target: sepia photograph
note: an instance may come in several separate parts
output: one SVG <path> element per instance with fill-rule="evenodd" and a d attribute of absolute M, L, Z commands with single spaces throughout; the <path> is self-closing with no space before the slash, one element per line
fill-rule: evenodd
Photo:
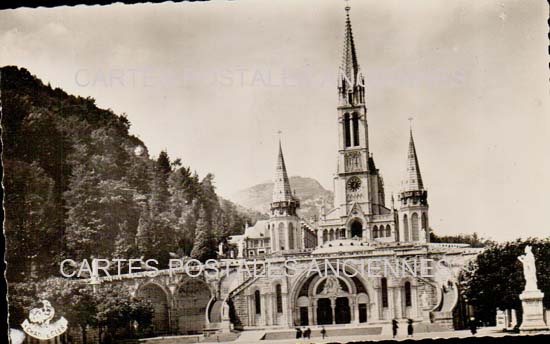
<path fill-rule="evenodd" d="M 9 343 L 16 344 L 175 344 L 208 343 L 247 344 L 345 343 L 438 340 L 529 339 L 550 336 L 550 225 L 548 221 L 550 186 L 550 130 L 549 5 L 547 1 L 493 0 L 235 0 L 160 2 L 1 7 L 0 13 L 0 110 L 1 116 L 4 259 Z"/>

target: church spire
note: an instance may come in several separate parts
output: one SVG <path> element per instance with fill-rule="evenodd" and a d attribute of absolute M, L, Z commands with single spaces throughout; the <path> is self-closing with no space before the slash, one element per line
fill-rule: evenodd
<path fill-rule="evenodd" d="M 272 202 L 282 202 L 289 201 L 293 200 L 293 197 L 287 172 L 282 149 L 281 141 L 279 139 L 279 151 L 277 161 L 275 176 L 273 192 L 272 198 Z"/>
<path fill-rule="evenodd" d="M 339 84 L 338 86 L 341 99 L 343 105 L 347 105 L 364 104 L 364 79 L 359 64 L 352 29 L 350 17 L 350 7 L 348 4 L 345 8 L 346 12 L 344 46 L 341 65 L 339 69 Z"/>
<path fill-rule="evenodd" d="M 414 141 L 413 137 L 412 128 L 410 130 L 410 136 L 408 152 L 407 161 L 407 165 L 406 174 L 404 179 L 402 183 L 402 191 L 411 191 L 424 190 L 418 159 L 416 152 Z"/>
<path fill-rule="evenodd" d="M 355 86 L 357 82 L 357 75 L 359 71 L 359 67 L 357 57 L 353 36 L 351 22 L 349 13 L 350 7 L 346 5 L 346 13 L 345 36 L 344 47 L 342 63 L 341 67 L 341 71 L 347 80 L 347 81 L 351 87 Z"/>

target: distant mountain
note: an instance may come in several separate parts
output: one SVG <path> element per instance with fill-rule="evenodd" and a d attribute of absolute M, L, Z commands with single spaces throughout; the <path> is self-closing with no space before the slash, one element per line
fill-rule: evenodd
<path fill-rule="evenodd" d="M 300 216 L 307 219 L 319 215 L 319 211 L 324 199 L 326 205 L 330 208 L 333 203 L 334 193 L 327 190 L 316 180 L 312 178 L 294 176 L 290 178 L 291 186 L 301 203 L 301 207 L 299 211 Z M 252 186 L 238 192 L 231 197 L 232 201 L 245 207 L 264 213 L 268 213 L 270 204 L 272 198 L 273 182 L 269 182 Z"/>

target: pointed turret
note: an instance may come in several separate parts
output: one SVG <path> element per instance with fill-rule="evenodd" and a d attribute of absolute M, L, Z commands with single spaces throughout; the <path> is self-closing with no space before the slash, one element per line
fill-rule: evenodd
<path fill-rule="evenodd" d="M 279 150 L 277 160 L 272 200 L 270 211 L 270 218 L 268 222 L 268 229 L 270 234 L 271 246 L 271 252 L 284 251 L 302 248 L 302 230 L 300 224 L 300 220 L 296 212 L 300 205 L 299 201 L 293 194 L 287 172 L 282 149 L 281 143 L 279 140 Z"/>
<path fill-rule="evenodd" d="M 272 202 L 280 202 L 289 201 L 294 198 L 292 193 L 284 159 L 281 142 L 279 140 L 279 151 L 278 155 L 275 175 L 273 192 L 272 197 Z"/>
<path fill-rule="evenodd" d="M 402 182 L 402 191 L 416 191 L 423 190 L 424 188 L 417 156 L 413 136 L 411 128 L 410 132 L 410 136 L 408 152 L 407 161 L 407 167 L 405 176 Z"/>
<path fill-rule="evenodd" d="M 402 182 L 402 189 L 399 195 L 400 206 L 399 213 L 399 219 L 402 224 L 399 235 L 399 240 L 407 242 L 429 242 L 428 207 L 429 209 L 427 198 L 428 193 L 424 186 L 420 171 L 418 159 L 411 128 L 408 150 L 406 174 Z"/>
<path fill-rule="evenodd" d="M 299 202 L 292 192 L 284 158 L 281 142 L 279 140 L 279 150 L 277 160 L 274 182 L 271 207 L 272 210 L 277 209 L 280 214 L 295 215 L 295 211 L 299 206 Z"/>

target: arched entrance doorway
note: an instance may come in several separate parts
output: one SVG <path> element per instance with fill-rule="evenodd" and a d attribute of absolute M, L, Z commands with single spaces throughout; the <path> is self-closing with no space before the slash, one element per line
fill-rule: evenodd
<path fill-rule="evenodd" d="M 363 235 L 363 228 L 362 224 L 359 220 L 355 220 L 351 225 L 351 237 L 357 237 L 361 238 Z"/>
<path fill-rule="evenodd" d="M 340 297 L 336 299 L 335 306 L 335 323 L 338 324 L 346 324 L 351 322 L 351 315 L 349 303 L 349 299 L 346 297 Z"/>
<path fill-rule="evenodd" d="M 309 273 L 304 273 L 296 287 L 293 297 L 294 301 L 293 317 L 294 325 L 324 325 L 333 324 L 364 323 L 368 322 L 368 316 L 371 312 L 369 299 L 366 288 L 366 282 L 357 276 L 349 277 L 341 271 L 339 274 L 329 272 L 327 276 L 322 274 L 309 276 Z M 347 273 L 353 274 L 353 270 L 346 269 Z"/>
<path fill-rule="evenodd" d="M 332 324 L 333 322 L 332 311 L 331 300 L 327 298 L 322 298 L 317 300 L 317 324 L 320 325 Z"/>
<path fill-rule="evenodd" d="M 204 281 L 197 278 L 193 278 L 188 280 L 178 287 L 176 298 L 177 308 L 177 329 L 180 334 L 193 334 L 202 333 L 205 323 L 207 305 L 211 297 L 209 288 Z"/>
<path fill-rule="evenodd" d="M 152 304 L 153 308 L 152 329 L 154 334 L 165 334 L 169 332 L 168 300 L 165 292 L 159 285 L 152 283 L 141 286 L 137 293 L 137 297 L 148 301 Z"/>

